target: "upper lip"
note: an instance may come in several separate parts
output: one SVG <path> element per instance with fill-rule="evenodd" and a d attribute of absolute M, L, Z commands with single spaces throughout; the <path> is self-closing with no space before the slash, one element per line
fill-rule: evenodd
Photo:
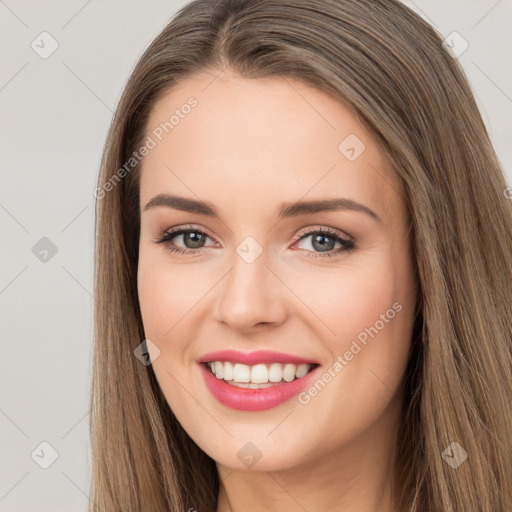
<path fill-rule="evenodd" d="M 226 361 L 248 365 L 252 365 L 277 362 L 278 363 L 307 364 L 319 364 L 315 361 L 311 360 L 289 354 L 279 352 L 260 350 L 248 352 L 244 352 L 232 350 L 222 350 L 205 354 L 196 361 L 199 363 L 203 363 L 217 361 Z"/>

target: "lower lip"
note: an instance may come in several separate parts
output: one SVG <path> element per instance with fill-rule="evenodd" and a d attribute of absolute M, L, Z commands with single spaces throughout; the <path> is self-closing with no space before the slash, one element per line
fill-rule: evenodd
<path fill-rule="evenodd" d="M 214 397 L 222 404 L 233 409 L 248 411 L 259 411 L 269 409 L 278 406 L 299 394 L 311 380 L 320 367 L 317 367 L 304 376 L 291 382 L 287 382 L 264 388 L 258 389 L 241 388 L 227 383 L 213 375 L 207 368 L 205 364 L 200 363 L 201 371 L 207 387 Z"/>

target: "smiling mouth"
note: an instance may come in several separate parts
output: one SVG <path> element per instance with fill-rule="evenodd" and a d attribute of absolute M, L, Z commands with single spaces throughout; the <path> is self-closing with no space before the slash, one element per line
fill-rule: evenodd
<path fill-rule="evenodd" d="M 284 363 L 279 363 L 248 365 L 226 361 L 210 361 L 202 364 L 204 364 L 209 372 L 215 376 L 216 378 L 236 387 L 254 389 L 260 389 L 292 382 L 301 378 L 320 365 L 306 363 L 302 364 Z"/>

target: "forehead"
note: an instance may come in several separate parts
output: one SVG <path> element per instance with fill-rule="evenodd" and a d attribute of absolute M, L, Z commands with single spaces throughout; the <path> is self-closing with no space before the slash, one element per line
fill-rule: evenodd
<path fill-rule="evenodd" d="M 377 146 L 365 128 L 343 104 L 324 92 L 292 78 L 274 77 L 250 79 L 228 72 L 203 72 L 184 81 L 167 92 L 153 107 L 146 130 L 146 136 L 152 138 L 155 146 L 143 160 L 141 182 L 141 205 L 162 191 L 205 199 L 220 206 L 227 205 L 241 213 L 275 202 L 322 198 L 345 197 L 370 204 L 377 210 L 391 209 L 397 200 L 398 185 Z"/>

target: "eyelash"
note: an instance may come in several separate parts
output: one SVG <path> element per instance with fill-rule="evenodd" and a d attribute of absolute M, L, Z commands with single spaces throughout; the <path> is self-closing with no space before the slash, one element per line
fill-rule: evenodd
<path fill-rule="evenodd" d="M 310 230 L 302 234 L 294 239 L 294 244 L 303 239 L 314 234 L 327 234 L 329 238 L 333 238 L 336 242 L 340 242 L 343 247 L 336 252 L 316 253 L 312 251 L 306 251 L 306 257 L 330 257 L 353 252 L 356 248 L 353 239 L 343 238 L 329 228 L 320 226 L 319 228 Z M 165 231 L 162 235 L 155 243 L 160 244 L 165 244 L 166 249 L 173 253 L 182 255 L 186 255 L 191 253 L 195 256 L 200 256 L 204 248 L 196 249 L 182 248 L 169 245 L 172 239 L 180 235 L 192 232 L 201 234 L 209 238 L 212 238 L 202 231 L 191 226 L 181 226 Z"/>

